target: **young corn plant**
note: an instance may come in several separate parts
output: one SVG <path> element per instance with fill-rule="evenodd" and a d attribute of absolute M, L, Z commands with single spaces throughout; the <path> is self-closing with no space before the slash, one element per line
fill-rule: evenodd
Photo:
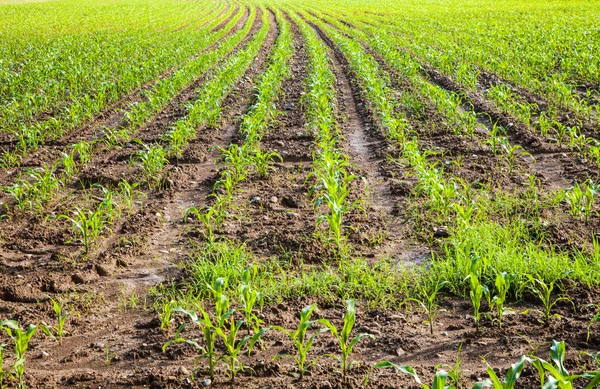
<path fill-rule="evenodd" d="M 352 338 L 351 337 L 351 332 L 354 327 L 356 315 L 355 304 L 354 300 L 348 300 L 346 304 L 346 311 L 344 317 L 344 322 L 341 331 L 338 331 L 338 329 L 326 319 L 319 319 L 319 322 L 327 327 L 334 337 L 340 346 L 341 356 L 333 355 L 340 363 L 342 377 L 342 381 L 346 383 L 346 377 L 348 372 L 354 364 L 357 364 L 357 362 L 349 360 L 350 355 L 360 340 L 366 337 L 375 338 L 373 335 L 365 333 L 361 333 Z"/>
<path fill-rule="evenodd" d="M 457 354 L 455 362 L 453 366 L 446 364 L 436 366 L 436 369 L 440 369 L 438 368 L 443 367 L 449 368 L 448 369 L 447 375 L 449 380 L 453 383 L 453 387 L 457 388 L 461 388 L 461 378 L 464 371 L 460 367 L 462 363 L 460 356 L 462 349 L 463 344 L 461 343 L 457 351 Z"/>
<path fill-rule="evenodd" d="M 516 276 L 510 275 L 505 272 L 501 272 L 496 275 L 495 285 L 495 289 L 496 294 L 491 300 L 490 304 L 490 308 L 495 307 L 496 309 L 497 316 L 495 319 L 499 326 L 502 327 L 502 320 L 506 310 L 504 305 L 506 301 L 507 295 L 511 285 Z M 490 320 L 494 321 L 490 314 Z"/>
<path fill-rule="evenodd" d="M 575 185 L 565 191 L 565 200 L 569 206 L 571 215 L 576 218 L 583 216 L 586 224 L 587 225 L 592 212 L 596 196 L 600 187 L 600 185 L 594 184 L 591 180 L 587 180 L 581 185 L 575 182 Z"/>
<path fill-rule="evenodd" d="M 51 327 L 47 326 L 41 328 L 48 335 L 52 337 L 53 335 L 47 330 L 53 330 L 58 338 L 59 343 L 61 343 L 64 335 L 64 328 L 68 317 L 70 312 L 64 309 L 64 305 L 63 305 L 56 300 L 50 298 L 51 303 L 52 301 L 53 310 L 56 316 L 57 322 L 56 326 Z"/>
<path fill-rule="evenodd" d="M 510 175 L 513 171 L 516 164 L 517 157 L 520 155 L 523 156 L 531 156 L 531 154 L 525 151 L 522 146 L 518 145 L 510 145 L 507 138 L 504 138 L 504 142 L 502 146 L 505 152 L 505 158 L 508 164 L 508 172 Z"/>
<path fill-rule="evenodd" d="M 566 369 L 564 365 L 564 361 L 566 354 L 566 347 L 564 342 L 557 342 L 553 339 L 551 347 L 551 357 L 553 364 L 546 361 L 540 358 L 536 358 L 531 362 L 538 372 L 541 384 L 543 389 L 571 389 L 575 388 L 574 381 L 582 378 L 590 380 L 584 389 L 592 389 L 597 388 L 600 383 L 600 371 L 592 373 L 587 373 L 576 375 L 571 375 Z"/>
<path fill-rule="evenodd" d="M 216 334 L 220 337 L 226 349 L 227 353 L 222 355 L 222 359 L 226 359 L 231 380 L 234 381 L 236 376 L 239 371 L 243 371 L 245 367 L 239 358 L 243 347 L 249 342 L 248 354 L 251 353 L 254 345 L 260 338 L 264 332 L 268 330 L 267 328 L 261 330 L 257 332 L 252 336 L 248 335 L 238 341 L 238 335 L 245 320 L 235 320 L 236 310 L 231 308 L 228 297 L 223 292 L 227 281 L 223 278 L 219 278 L 209 287 L 212 292 L 215 302 L 215 309 L 217 320 L 217 325 L 215 329 Z"/>
<path fill-rule="evenodd" d="M 177 304 L 173 299 L 168 302 L 164 302 L 161 307 L 161 311 L 159 315 L 160 323 L 161 321 L 160 329 L 164 331 L 170 327 L 172 320 L 172 315 L 176 307 L 177 309 Z"/>
<path fill-rule="evenodd" d="M 308 336 L 307 331 L 316 321 L 311 321 L 310 318 L 313 312 L 316 308 L 316 305 L 312 304 L 302 309 L 300 316 L 300 321 L 297 329 L 293 333 L 279 326 L 272 326 L 271 329 L 283 332 L 287 336 L 291 339 L 295 346 L 297 354 L 297 356 L 293 356 L 288 354 L 279 354 L 274 357 L 274 360 L 285 357 L 289 357 L 293 358 L 300 373 L 298 378 L 302 379 L 311 366 L 317 362 L 318 358 L 315 358 L 312 362 L 308 363 L 308 355 L 313 345 L 315 338 L 322 333 L 330 330 L 327 328 L 320 328 L 313 333 L 312 335 Z"/>
<path fill-rule="evenodd" d="M 422 308 L 425 313 L 427 317 L 427 323 L 430 329 L 430 334 L 433 335 L 434 333 L 434 321 L 438 314 L 442 311 L 439 306 L 437 302 L 437 296 L 442 287 L 448 282 L 445 281 L 441 282 L 437 282 L 430 287 L 421 284 L 419 292 L 421 294 L 420 299 L 411 298 L 410 300 L 414 301 Z"/>
<path fill-rule="evenodd" d="M 492 367 L 488 365 L 487 371 L 489 378 L 476 384 L 472 389 L 492 388 L 495 389 L 515 389 L 515 385 L 522 373 L 526 363 L 532 361 L 531 359 L 523 355 L 518 361 L 509 368 L 505 376 L 504 380 L 500 381 L 500 380 Z"/>
<path fill-rule="evenodd" d="M 317 226 L 326 221 L 329 226 L 329 230 L 333 236 L 333 240 L 338 250 L 343 249 L 345 239 L 342 226 L 344 214 L 357 205 L 348 203 L 346 199 L 350 193 L 349 185 L 357 176 L 349 174 L 345 169 L 347 163 L 336 150 L 331 149 L 322 153 L 320 158 L 314 162 L 315 168 L 311 174 L 317 178 L 317 184 L 312 188 L 311 193 L 319 193 L 319 196 L 315 199 L 314 207 L 316 211 L 320 204 L 325 203 L 329 209 L 329 213 L 319 215 L 317 218 Z"/>
<path fill-rule="evenodd" d="M 0 321 L 0 327 L 8 336 L 13 341 L 15 353 L 15 361 L 13 365 L 13 371 L 18 383 L 17 387 L 20 389 L 26 389 L 26 384 L 24 376 L 25 370 L 25 353 L 29 347 L 29 343 L 37 331 L 38 327 L 34 325 L 30 325 L 25 329 L 20 328 L 17 322 L 12 320 L 6 320 L 4 321 Z"/>
<path fill-rule="evenodd" d="M 241 284 L 239 288 L 239 294 L 240 300 L 243 306 L 242 309 L 245 316 L 245 321 L 249 331 L 252 330 L 255 334 L 260 331 L 260 327 L 263 322 L 254 312 L 256 305 L 262 305 L 263 301 L 262 293 L 252 288 L 251 284 L 252 280 L 256 275 L 257 269 L 256 265 L 248 265 L 244 270 L 241 277 Z"/>
<path fill-rule="evenodd" d="M 192 207 L 186 210 L 184 220 L 187 221 L 190 217 L 192 215 L 202 224 L 203 228 L 201 232 L 209 244 L 214 244 L 217 240 L 217 236 L 216 231 L 221 225 L 226 216 L 225 212 L 221 208 L 218 203 L 210 207 L 206 207 L 199 209 L 195 207 Z"/>
<path fill-rule="evenodd" d="M 195 312 L 178 307 L 174 307 L 171 312 L 179 312 L 188 316 L 191 321 L 183 324 L 177 329 L 174 339 L 168 342 L 163 345 L 163 353 L 171 345 L 175 343 L 186 343 L 191 345 L 201 353 L 195 360 L 195 363 L 202 359 L 206 358 L 208 362 L 208 373 L 211 379 L 214 379 L 215 367 L 222 357 L 216 350 L 216 342 L 217 338 L 216 329 L 218 324 L 215 325 L 207 312 L 201 306 L 200 309 L 201 318 Z M 191 324 L 199 326 L 203 334 L 204 346 L 195 341 L 186 339 L 181 336 L 184 329 Z"/>
<path fill-rule="evenodd" d="M 249 342 L 248 353 L 250 354 L 256 342 L 268 328 L 265 328 L 259 331 L 252 336 L 248 335 L 239 340 L 237 339 L 241 328 L 245 320 L 235 320 L 234 316 L 237 310 L 233 309 L 229 309 L 221 318 L 218 326 L 214 329 L 220 337 L 226 349 L 227 353 L 222 357 L 228 360 L 227 364 L 231 380 L 234 381 L 237 373 L 244 370 L 245 367 L 239 357 L 244 346 Z"/>
<path fill-rule="evenodd" d="M 540 279 L 535 278 L 528 274 L 529 282 L 529 290 L 540 299 L 543 305 L 543 310 L 535 310 L 542 314 L 542 322 L 548 328 L 553 317 L 561 317 L 561 315 L 552 313 L 552 310 L 557 303 L 561 301 L 572 301 L 567 297 L 561 297 L 553 298 L 552 296 L 557 279 L 547 283 Z M 523 313 L 529 313 L 530 310 L 527 310 Z"/>
<path fill-rule="evenodd" d="M 475 324 L 478 331 L 480 327 L 481 312 L 480 311 L 481 306 L 481 302 L 485 293 L 489 293 L 486 286 L 481 284 L 479 278 L 480 276 L 478 268 L 479 259 L 475 257 L 472 261 L 470 272 L 467 278 L 469 280 L 470 290 L 469 295 L 473 306 L 474 314 L 473 313 Z"/>
<path fill-rule="evenodd" d="M 65 219 L 71 222 L 73 232 L 77 237 L 75 240 L 83 244 L 85 254 L 89 253 L 91 247 L 101 234 L 105 228 L 106 221 L 104 213 L 101 209 L 91 210 L 83 210 L 76 206 L 72 213 L 73 216 L 63 215 L 59 215 L 57 219 Z"/>
<path fill-rule="evenodd" d="M 249 156 L 251 163 L 260 177 L 267 177 L 270 171 L 275 168 L 272 165 L 276 159 L 283 163 L 283 160 L 280 154 L 275 152 L 266 152 L 257 147 Z"/>
<path fill-rule="evenodd" d="M 241 146 L 232 143 L 228 148 L 219 148 L 220 152 L 222 153 L 223 161 L 229 168 L 229 170 L 233 175 L 234 182 L 239 182 L 245 179 L 248 173 L 248 167 L 251 163 L 249 146 L 245 144 Z"/>
<path fill-rule="evenodd" d="M 159 176 L 162 171 L 164 166 L 168 161 L 167 156 L 169 152 L 159 145 L 153 145 L 151 146 L 143 144 L 144 149 L 137 152 L 134 157 L 135 164 L 139 166 L 142 170 L 146 181 L 149 185 L 153 185 L 157 187 L 160 181 Z"/>

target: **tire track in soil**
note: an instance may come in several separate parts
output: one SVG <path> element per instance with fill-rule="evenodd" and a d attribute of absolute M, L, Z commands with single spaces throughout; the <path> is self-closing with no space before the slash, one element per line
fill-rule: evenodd
<path fill-rule="evenodd" d="M 286 12 L 282 12 L 290 27 L 293 38 L 294 51 L 289 61 L 291 75 L 282 82 L 280 94 L 275 102 L 277 108 L 281 113 L 274 123 L 270 124 L 261 141 L 261 149 L 270 152 L 277 152 L 283 157 L 283 162 L 275 161 L 274 170 L 265 179 L 254 175 L 240 184 L 238 203 L 233 206 L 244 210 L 246 216 L 241 225 L 226 232 L 231 239 L 247 243 L 256 255 L 266 258 L 283 252 L 302 253 L 305 260 L 312 262 L 321 261 L 325 256 L 322 245 L 313 238 L 316 220 L 308 195 L 310 188 L 305 179 L 310 171 L 311 154 L 314 149 L 314 136 L 307 131 L 305 118 L 301 108 L 301 99 L 304 93 L 304 82 L 307 75 L 306 65 L 308 60 L 304 41 L 296 24 L 291 20 Z"/>
<path fill-rule="evenodd" d="M 99 278 L 91 275 L 97 269 L 86 269 L 87 276 L 92 278 L 90 288 L 96 292 L 100 290 L 112 301 L 95 315 L 87 316 L 81 325 L 89 328 L 76 328 L 74 335 L 67 338 L 61 347 L 53 347 L 49 351 L 56 362 L 33 359 L 27 368 L 32 377 L 42 376 L 47 388 L 50 382 L 76 383 L 81 382 L 103 384 L 110 382 L 109 388 L 122 386 L 145 387 L 153 381 L 172 382 L 179 366 L 187 363 L 180 358 L 193 359 L 193 354 L 162 354 L 161 346 L 170 338 L 157 328 L 155 315 L 140 311 L 124 312 L 118 309 L 120 293 L 144 295 L 150 287 L 166 281 L 167 276 L 176 275 L 175 262 L 186 259 L 186 239 L 183 234 L 185 226 L 181 221 L 184 209 L 190 206 L 199 206 L 205 202 L 205 196 L 211 191 L 217 171 L 214 164 L 221 154 L 216 149 L 209 153 L 207 163 L 188 163 L 177 166 L 177 170 L 172 177 L 175 183 L 173 192 L 154 195 L 144 205 L 145 211 L 138 220 L 131 220 L 131 226 L 137 231 L 118 234 L 106 242 L 107 249 L 100 254 L 98 260 L 114 274 Z M 277 27 L 274 15 L 270 12 L 271 28 L 259 55 L 234 90 L 224 101 L 227 111 L 227 117 L 219 128 L 214 130 L 198 129 L 207 138 L 189 145 L 188 148 L 220 146 L 225 147 L 231 142 L 238 127 L 239 117 L 248 108 L 255 79 L 264 70 L 277 34 Z M 120 270 L 113 264 L 105 264 L 104 257 L 115 263 L 114 252 L 118 252 L 120 237 L 140 233 L 144 236 L 146 248 L 143 253 L 115 259 L 126 263 L 126 267 Z M 104 349 L 90 348 L 90 344 L 99 342 L 110 346 L 110 352 L 119 357 L 120 362 L 107 366 L 103 358 Z M 162 222 L 151 220 L 156 212 L 161 213 Z M 260 11 L 256 18 L 260 21 Z"/>
<path fill-rule="evenodd" d="M 311 22 L 307 21 L 329 49 L 331 59 L 338 83 L 337 87 L 340 97 L 340 115 L 347 118 L 340 127 L 345 138 L 343 146 L 353 165 L 357 167 L 359 174 L 367 181 L 370 192 L 367 213 L 369 220 L 358 218 L 356 228 L 362 228 L 361 224 L 383 230 L 387 236 L 383 245 L 375 249 L 369 249 L 363 254 L 378 259 L 389 257 L 401 263 L 423 263 L 430 255 L 431 249 L 409 238 L 411 231 L 403 212 L 410 200 L 405 191 L 397 189 L 408 185 L 408 170 L 388 163 L 385 157 L 394 150 L 385 138 L 382 131 L 371 119 L 374 115 L 368 111 L 368 106 L 361 96 L 361 91 L 355 76 L 351 71 L 347 60 L 327 34 Z M 378 238 L 374 231 L 366 231 L 367 237 L 358 237 L 363 250 L 368 246 L 364 240 Z"/>

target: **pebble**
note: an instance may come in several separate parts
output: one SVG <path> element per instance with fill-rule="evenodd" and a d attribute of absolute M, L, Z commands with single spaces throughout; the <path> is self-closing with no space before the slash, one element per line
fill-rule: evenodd
<path fill-rule="evenodd" d="M 189 376 L 190 374 L 190 373 L 185 367 L 181 366 L 178 370 L 178 374 L 185 376 Z"/>
<path fill-rule="evenodd" d="M 448 332 L 445 331 L 441 333 L 441 335 L 446 337 L 449 336 Z"/>
<path fill-rule="evenodd" d="M 299 214 L 294 212 L 286 212 L 287 217 L 291 219 L 292 218 L 298 218 L 299 216 Z"/>
<path fill-rule="evenodd" d="M 99 264 L 95 266 L 96 272 L 101 276 L 109 276 L 111 273 L 110 269 L 108 267 Z"/>
<path fill-rule="evenodd" d="M 399 346 L 396 350 L 396 355 L 400 357 L 406 354 L 406 351 L 400 347 Z"/>
<path fill-rule="evenodd" d="M 255 196 L 251 198 L 250 203 L 252 204 L 257 203 L 261 201 L 261 198 L 259 196 Z"/>
<path fill-rule="evenodd" d="M 203 387 L 207 387 L 210 386 L 212 382 L 211 379 L 205 379 L 203 380 L 202 380 L 201 384 Z"/>
<path fill-rule="evenodd" d="M 373 328 L 370 328 L 366 326 L 361 326 L 356 330 L 360 333 L 366 333 L 371 334 L 376 336 L 380 336 L 381 335 L 381 331 L 378 330 Z"/>
<path fill-rule="evenodd" d="M 49 356 L 49 353 L 48 353 L 44 351 L 42 351 L 39 357 L 41 359 L 45 358 Z"/>
<path fill-rule="evenodd" d="M 276 196 L 272 196 L 270 199 L 271 204 L 272 203 L 276 203 L 278 202 L 278 198 Z"/>

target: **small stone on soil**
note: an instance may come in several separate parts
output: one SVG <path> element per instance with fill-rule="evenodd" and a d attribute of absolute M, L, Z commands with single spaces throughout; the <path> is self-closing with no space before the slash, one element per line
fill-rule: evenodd
<path fill-rule="evenodd" d="M 276 196 L 272 196 L 270 199 L 271 204 L 272 203 L 276 203 L 278 202 L 278 198 Z"/>
<path fill-rule="evenodd" d="M 203 379 L 201 383 L 203 387 L 207 387 L 211 385 L 212 381 L 209 379 Z"/>
<path fill-rule="evenodd" d="M 185 367 L 181 366 L 178 370 L 178 374 L 185 376 L 189 376 L 190 374 L 190 373 Z"/>
<path fill-rule="evenodd" d="M 107 266 L 98 264 L 98 265 L 95 266 L 96 272 L 101 276 L 109 276 L 111 275 L 111 271 L 110 270 Z"/>

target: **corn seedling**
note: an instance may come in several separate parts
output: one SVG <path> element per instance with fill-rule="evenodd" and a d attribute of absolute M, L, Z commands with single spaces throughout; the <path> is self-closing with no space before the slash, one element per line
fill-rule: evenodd
<path fill-rule="evenodd" d="M 177 303 L 172 300 L 171 301 L 163 303 L 161 307 L 161 312 L 159 316 L 161 322 L 160 329 L 164 330 L 168 329 L 172 321 L 173 310 L 177 307 Z"/>
<path fill-rule="evenodd" d="M 522 373 L 526 363 L 532 361 L 528 357 L 522 356 L 519 361 L 512 365 L 508 370 L 503 381 L 500 380 L 492 367 L 488 365 L 487 371 L 489 378 L 483 381 L 476 384 L 472 389 L 480 389 L 489 387 L 495 389 L 514 389 L 517 381 L 520 377 Z"/>
<path fill-rule="evenodd" d="M 50 298 L 51 303 L 52 301 L 53 310 L 56 316 L 57 322 L 56 326 L 52 327 L 56 333 L 60 342 L 61 342 L 64 334 L 64 328 L 65 324 L 70 312 L 64 309 L 64 305 L 60 304 L 57 300 Z"/>
<path fill-rule="evenodd" d="M 275 169 L 271 165 L 276 159 L 283 163 L 281 155 L 275 152 L 267 152 L 263 151 L 259 148 L 256 148 L 249 156 L 251 163 L 255 168 L 259 176 L 263 177 L 267 177 L 271 169 Z"/>
<path fill-rule="evenodd" d="M 571 215 L 576 218 L 583 216 L 587 225 L 592 211 L 599 186 L 588 180 L 582 185 L 578 183 L 565 191 L 565 200 L 569 206 Z"/>
<path fill-rule="evenodd" d="M 547 283 L 540 279 L 535 278 L 530 275 L 528 275 L 530 291 L 539 298 L 543 305 L 544 309 L 540 311 L 536 310 L 542 314 L 542 320 L 545 326 L 549 326 L 552 318 L 557 317 L 562 317 L 558 314 L 553 314 L 552 310 L 557 303 L 561 301 L 572 301 L 567 297 L 561 297 L 553 298 L 552 295 L 557 279 Z M 527 313 L 530 311 L 528 310 L 523 313 Z"/>
<path fill-rule="evenodd" d="M 519 155 L 526 156 L 531 156 L 531 154 L 525 151 L 522 146 L 518 145 L 512 145 L 509 143 L 507 138 L 504 138 L 503 147 L 505 154 L 505 158 L 508 164 L 508 173 L 511 174 L 516 164 L 516 160 Z"/>
<path fill-rule="evenodd" d="M 381 361 L 376 363 L 368 370 L 363 379 L 362 384 L 365 388 L 368 384 L 370 375 L 373 370 L 378 369 L 393 369 L 404 374 L 412 376 L 417 383 L 422 385 L 422 383 L 415 371 L 411 366 L 404 366 L 398 365 L 388 361 Z"/>
<path fill-rule="evenodd" d="M 573 389 L 575 380 L 582 378 L 590 380 L 584 389 L 592 389 L 597 388 L 600 383 L 600 372 L 579 374 L 580 375 L 571 375 L 566 369 L 564 365 L 564 361 L 566 354 L 566 347 L 564 342 L 557 342 L 553 339 L 551 347 L 551 354 L 552 364 L 540 358 L 535 358 L 532 363 L 538 372 L 542 388 L 545 389 Z"/>
<path fill-rule="evenodd" d="M 263 296 L 260 292 L 252 288 L 251 283 L 257 272 L 257 267 L 254 265 L 248 265 L 244 270 L 241 277 L 241 284 L 239 290 L 239 295 L 242 305 L 242 309 L 245 316 L 246 323 L 249 332 L 251 328 L 256 335 L 260 330 L 260 325 L 264 322 L 254 313 L 255 305 L 262 305 L 263 301 Z"/>
<path fill-rule="evenodd" d="M 326 319 L 319 319 L 319 322 L 327 327 L 337 341 L 340 347 L 341 356 L 333 355 L 340 362 L 342 377 L 342 381 L 345 383 L 348 370 L 357 362 L 348 360 L 355 347 L 361 339 L 366 337 L 375 338 L 375 336 L 365 333 L 358 334 L 353 338 L 351 338 L 351 332 L 354 327 L 356 314 L 355 308 L 355 304 L 353 300 L 348 300 L 346 304 L 346 311 L 344 317 L 343 327 L 340 331 Z"/>
<path fill-rule="evenodd" d="M 85 210 L 75 207 L 75 210 L 71 211 L 73 216 L 63 215 L 59 215 L 57 219 L 66 219 L 71 222 L 73 233 L 77 236 L 76 240 L 82 243 L 84 247 L 85 253 L 88 253 L 92 245 L 104 230 L 106 221 L 104 213 L 101 209 L 91 210 Z"/>
<path fill-rule="evenodd" d="M 171 344 L 178 343 L 186 343 L 191 345 L 202 353 L 196 358 L 196 362 L 201 359 L 206 358 L 208 361 L 208 372 L 211 379 L 214 379 L 214 371 L 217 363 L 221 360 L 222 356 L 218 354 L 215 348 L 217 338 L 216 327 L 208 314 L 201 306 L 200 309 L 201 318 L 194 312 L 177 307 L 172 309 L 173 312 L 178 312 L 186 314 L 191 320 L 190 322 L 182 324 L 176 331 L 174 339 L 168 342 L 163 345 L 163 353 Z M 200 327 L 203 335 L 204 346 L 200 346 L 196 341 L 184 339 L 181 335 L 182 331 L 190 324 L 194 324 Z"/>
<path fill-rule="evenodd" d="M 268 328 L 263 329 L 259 331 L 252 336 L 247 335 L 240 340 L 236 339 L 241 327 L 244 323 L 243 319 L 236 321 L 234 317 L 235 313 L 235 309 L 230 309 L 222 316 L 219 322 L 219 326 L 215 328 L 216 333 L 220 336 L 227 351 L 223 358 L 229 359 L 227 364 L 231 380 L 234 381 L 236 375 L 239 371 L 243 371 L 245 367 L 239 358 L 242 349 L 248 342 L 249 344 L 248 353 L 250 354 L 256 341 L 257 341 Z"/>
<path fill-rule="evenodd" d="M 225 213 L 217 203 L 211 207 L 205 207 L 200 209 L 193 207 L 186 210 L 184 218 L 186 221 L 190 218 L 190 214 L 194 216 L 203 226 L 202 233 L 209 244 L 214 243 L 217 239 L 216 231 L 221 225 L 226 215 Z"/>
<path fill-rule="evenodd" d="M 167 156 L 167 152 L 161 145 L 153 145 L 151 146 L 143 144 L 144 149 L 137 152 L 134 157 L 135 163 L 142 169 L 147 183 L 159 183 L 159 175 L 163 169 L 164 165 L 168 163 Z"/>
<path fill-rule="evenodd" d="M 473 313 L 475 324 L 478 331 L 479 329 L 481 314 L 480 309 L 482 300 L 484 295 L 487 291 L 486 286 L 481 284 L 479 280 L 478 262 L 479 260 L 477 257 L 472 260 L 470 272 L 467 278 L 469 281 L 470 289 L 469 294 L 473 307 L 474 313 Z"/>
<path fill-rule="evenodd" d="M 25 329 L 21 329 L 16 321 L 10 320 L 3 321 L 0 321 L 0 329 L 4 330 L 9 337 L 13 341 L 16 360 L 13 365 L 14 375 L 17 380 L 19 389 L 25 389 L 26 385 L 24 377 L 25 367 L 25 353 L 29 347 L 29 343 L 37 331 L 38 327 L 34 325 L 30 325 Z"/>
<path fill-rule="evenodd" d="M 424 285 L 420 285 L 419 292 L 421 295 L 419 299 L 411 298 L 410 300 L 414 301 L 422 308 L 425 313 L 427 317 L 427 323 L 430 329 L 430 334 L 433 335 L 434 333 L 434 321 L 438 314 L 442 311 L 439 306 L 437 302 L 437 296 L 442 287 L 448 282 L 444 281 L 442 282 L 437 282 L 429 288 Z"/>
<path fill-rule="evenodd" d="M 463 344 L 461 343 L 457 351 L 457 354 L 454 366 L 451 366 L 447 364 L 440 365 L 435 368 L 437 369 L 441 367 L 444 367 L 448 369 L 447 376 L 449 380 L 453 383 L 453 387 L 457 388 L 461 388 L 461 378 L 464 371 L 460 369 L 461 363 L 462 365 L 462 360 L 460 356 L 462 349 Z"/>
<path fill-rule="evenodd" d="M 490 308 L 495 307 L 496 309 L 497 316 L 495 319 L 500 327 L 502 326 L 502 320 L 505 313 L 505 304 L 508 292 L 515 277 L 514 275 L 510 275 L 505 272 L 501 272 L 496 275 L 495 284 L 495 296 L 489 302 Z M 490 316 L 491 321 L 495 320 Z M 489 297 L 489 291 L 488 294 Z"/>
<path fill-rule="evenodd" d="M 294 356 L 287 354 L 279 354 L 274 357 L 274 360 L 285 357 L 289 357 L 293 358 L 300 373 L 298 377 L 303 378 L 308 369 L 317 362 L 318 358 L 307 364 L 308 355 L 313 345 L 316 336 L 329 330 L 328 328 L 320 328 L 311 335 L 307 337 L 307 330 L 317 321 L 311 321 L 310 318 L 313 312 L 316 308 L 316 305 L 309 305 L 302 309 L 300 316 L 300 321 L 297 329 L 293 333 L 279 326 L 272 326 L 271 329 L 283 332 L 287 336 L 293 341 L 298 356 Z"/>

